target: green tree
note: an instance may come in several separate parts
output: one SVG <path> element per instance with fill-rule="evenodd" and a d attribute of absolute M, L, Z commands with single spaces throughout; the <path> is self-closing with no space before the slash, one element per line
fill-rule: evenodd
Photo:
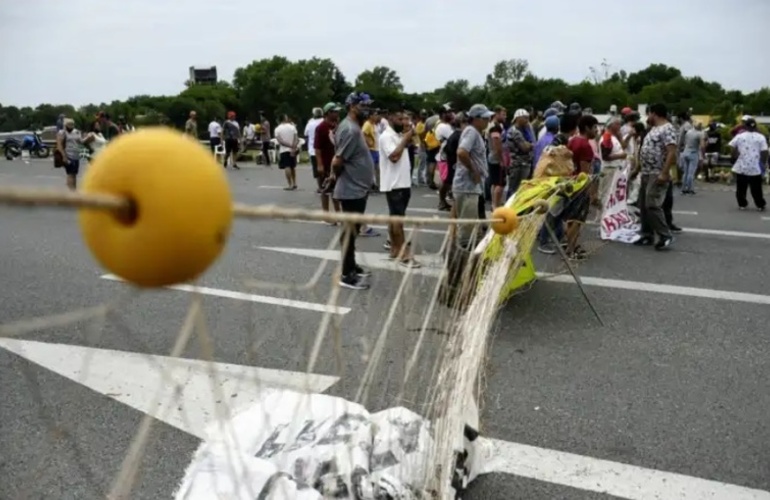
<path fill-rule="evenodd" d="M 645 69 L 629 74 L 627 81 L 628 89 L 631 94 L 638 94 L 646 87 L 658 83 L 664 83 L 682 76 L 681 72 L 679 69 L 662 64 L 652 64 Z"/>

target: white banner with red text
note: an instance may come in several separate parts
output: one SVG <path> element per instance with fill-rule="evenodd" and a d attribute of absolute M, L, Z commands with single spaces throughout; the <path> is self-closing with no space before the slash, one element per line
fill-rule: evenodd
<path fill-rule="evenodd" d="M 615 169 L 608 194 L 603 201 L 603 209 L 600 224 L 600 233 L 601 239 L 629 243 L 635 243 L 640 237 L 639 232 L 640 226 L 628 210 L 629 175 L 630 167 L 627 162 L 623 168 Z"/>

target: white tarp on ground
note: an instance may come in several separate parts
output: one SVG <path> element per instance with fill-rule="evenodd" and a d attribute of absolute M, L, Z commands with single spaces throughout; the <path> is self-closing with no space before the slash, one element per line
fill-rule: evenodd
<path fill-rule="evenodd" d="M 600 224 L 600 235 L 602 240 L 609 240 L 627 243 L 633 243 L 640 238 L 639 232 L 640 226 L 628 211 L 628 177 L 630 168 L 627 162 L 624 168 L 615 170 L 608 194 L 605 199 Z"/>
<path fill-rule="evenodd" d="M 213 424 L 207 431 L 207 438 L 196 452 L 175 497 L 179 500 L 206 500 L 217 499 L 240 500 L 320 500 L 327 498 L 346 500 L 408 500 L 420 498 L 426 476 L 425 465 L 434 446 L 429 422 L 406 408 L 398 407 L 371 414 L 362 406 L 337 397 L 286 391 L 268 391 L 259 402 L 225 422 Z M 464 449 L 460 450 L 454 483 L 462 488 L 479 475 L 489 471 L 483 469 L 490 461 L 490 445 L 471 428 L 458 429 L 458 438 L 464 435 Z"/>

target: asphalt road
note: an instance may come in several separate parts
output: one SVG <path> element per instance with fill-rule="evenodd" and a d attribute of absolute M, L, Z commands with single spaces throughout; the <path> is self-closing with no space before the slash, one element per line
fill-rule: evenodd
<path fill-rule="evenodd" d="M 490 438 L 755 489 L 770 490 L 770 390 L 770 339 L 767 335 L 768 306 L 739 293 L 764 295 L 770 274 L 767 264 L 770 222 L 757 212 L 738 212 L 730 191 L 707 185 L 696 197 L 676 198 L 677 223 L 687 228 L 667 254 L 621 244 L 596 245 L 596 252 L 577 268 L 580 275 L 594 280 L 587 290 L 606 326 L 599 326 L 574 284 L 543 281 L 508 302 L 500 313 L 490 354 L 481 432 Z M 103 498 L 125 455 L 142 413 L 0 349 L 0 498 L 48 498 L 82 500 Z M 123 284 L 99 278 L 103 274 L 81 242 L 73 214 L 65 211 L 0 208 L 0 324 L 95 305 L 125 293 Z M 263 248 L 327 249 L 336 231 L 319 223 L 237 222 L 226 254 L 202 280 L 204 286 L 325 304 L 333 271 L 327 267 L 318 285 L 309 290 L 249 289 L 246 280 L 301 284 L 311 278 L 321 260 Z M 321 315 L 314 311 L 207 296 L 206 313 L 217 361 L 302 371 Z M 191 297 L 184 292 L 164 291 L 144 294 L 120 310 L 118 319 L 97 328 L 84 323 L 24 335 L 24 339 L 156 354 L 169 353 Z M 325 346 L 315 373 L 342 376 L 328 393 L 352 398 L 403 274 L 398 271 L 378 271 L 368 292 L 344 292 L 340 302 L 352 310 L 339 321 L 339 347 Z M 142 476 L 133 498 L 169 498 L 199 442 L 197 438 L 160 423 L 142 462 Z M 490 500 L 622 498 L 603 493 L 611 488 L 577 487 L 554 470 L 550 480 L 528 473 L 484 475 L 473 484 L 469 498 Z M 422 296 L 430 292 L 434 278 L 417 275 L 411 286 L 412 303 L 402 305 L 396 317 L 385 360 L 365 406 L 373 411 L 388 406 L 423 312 Z M 300 169 L 300 191 L 284 192 L 281 172 L 260 167 L 228 172 L 237 201 L 316 208 L 309 168 Z M 63 186 L 63 179 L 44 161 L 0 163 L 0 184 Z M 417 189 L 411 205 L 428 211 L 436 206 L 428 190 Z M 437 252 L 442 239 L 437 234 L 425 234 L 419 241 L 418 252 Z M 536 256 L 539 271 L 563 272 L 556 257 Z M 360 251 L 381 252 L 383 237 L 360 240 Z M 386 213 L 385 199 L 371 198 L 369 212 Z M 193 343 L 182 356 L 199 359 L 200 349 Z M 686 292 L 695 288 L 711 290 L 711 295 Z M 422 362 L 431 363 L 433 352 L 427 349 Z M 634 282 L 654 284 L 644 292 Z M 672 293 L 666 286 L 691 287 Z"/>

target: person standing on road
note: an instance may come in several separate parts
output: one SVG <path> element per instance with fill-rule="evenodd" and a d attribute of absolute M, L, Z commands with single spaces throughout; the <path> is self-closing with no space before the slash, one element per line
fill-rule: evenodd
<path fill-rule="evenodd" d="M 296 177 L 296 172 L 299 136 L 296 128 L 288 115 L 283 115 L 282 123 L 276 127 L 274 134 L 279 146 L 279 168 L 284 171 L 288 186 L 283 189 L 289 191 L 297 190 Z"/>
<path fill-rule="evenodd" d="M 489 176 L 491 205 L 493 210 L 503 204 L 503 194 L 506 184 L 506 165 L 504 159 L 504 140 L 503 136 L 507 112 L 505 108 L 501 106 L 497 106 L 493 109 L 495 113 L 491 121 L 489 129 L 487 133 L 488 139 L 488 156 L 487 156 Z"/>
<path fill-rule="evenodd" d="M 602 210 L 613 187 L 613 180 L 616 172 L 623 169 L 627 155 L 625 150 L 627 146 L 627 140 L 620 137 L 621 121 L 619 117 L 615 116 L 610 118 L 601 137 L 600 149 L 601 161 L 601 168 L 599 180 L 598 197 Z"/>
<path fill-rule="evenodd" d="M 262 145 L 262 153 L 266 167 L 270 167 L 271 163 L 269 151 L 271 146 L 271 126 L 270 121 L 266 118 L 262 112 L 260 112 L 260 138 Z"/>
<path fill-rule="evenodd" d="M 389 114 L 388 119 L 388 125 L 379 136 L 380 188 L 381 192 L 385 193 L 390 216 L 405 216 L 411 196 L 411 171 L 407 150 L 412 141 L 414 130 L 403 112 L 396 111 Z M 399 264 L 408 268 L 420 268 L 420 264 L 414 260 L 406 240 L 403 223 L 392 223 L 388 226 L 390 246 L 390 259 L 399 259 Z"/>
<path fill-rule="evenodd" d="M 685 132 L 683 140 L 684 144 L 682 155 L 683 176 L 682 193 L 684 195 L 688 194 L 692 195 L 696 194 L 694 188 L 695 177 L 701 160 L 702 147 L 704 136 L 701 123 L 697 123 L 694 127 Z"/>
<path fill-rule="evenodd" d="M 353 92 L 346 98 L 347 117 L 339 123 L 335 132 L 335 156 L 332 163 L 333 175 L 336 180 L 334 199 L 339 200 L 343 212 L 361 214 L 365 212 L 369 192 L 374 182 L 374 167 L 371 155 L 361 128 L 369 117 L 372 101 L 368 94 L 361 92 Z M 366 290 L 370 286 L 363 280 L 371 275 L 356 263 L 355 252 L 355 243 L 361 224 L 347 224 L 347 229 L 342 231 L 341 239 L 342 255 L 342 272 L 339 283 L 343 287 L 356 290 Z"/>
<path fill-rule="evenodd" d="M 304 131 L 304 135 L 306 139 L 307 147 L 311 165 L 311 169 L 313 177 L 316 181 L 317 185 L 317 192 L 320 193 L 323 179 L 318 172 L 316 153 L 316 149 L 314 144 L 315 140 L 315 131 L 317 127 L 323 120 L 323 110 L 317 107 L 312 109 L 312 118 L 307 123 Z"/>
<path fill-rule="evenodd" d="M 326 212 L 330 211 L 329 202 L 331 198 L 336 213 L 340 211 L 340 204 L 338 200 L 332 198 L 332 194 L 335 186 L 332 177 L 332 164 L 335 154 L 334 133 L 339 121 L 339 116 L 340 106 L 333 102 L 329 102 L 323 108 L 323 120 L 315 127 L 313 144 L 315 151 L 315 155 L 320 184 L 320 191 L 322 210 Z M 336 226 L 336 222 L 327 222 L 328 225 Z"/>
<path fill-rule="evenodd" d="M 443 180 L 439 175 L 441 183 L 438 192 L 438 210 L 443 211 L 450 211 L 451 207 L 448 202 L 447 199 L 451 189 L 452 179 L 446 176 L 448 171 L 448 167 L 447 158 L 444 150 L 447 141 L 453 132 L 454 112 L 444 114 L 441 120 L 436 124 L 434 134 L 440 145 L 437 157 L 437 165 L 440 164 L 446 169 Z"/>
<path fill-rule="evenodd" d="M 732 158 L 734 163 L 732 169 L 736 176 L 736 198 L 740 210 L 746 210 L 748 206 L 746 194 L 749 189 L 756 207 L 759 211 L 766 211 L 766 202 L 763 195 L 762 184 L 762 175 L 768 164 L 768 142 L 764 135 L 757 131 L 757 124 L 754 118 L 744 120 L 745 131 L 737 135 L 730 141 L 729 145 L 732 149 Z"/>
<path fill-rule="evenodd" d="M 377 130 L 378 129 L 379 117 L 378 111 L 375 110 L 366 120 L 362 127 L 362 132 L 365 140 L 370 152 L 375 170 L 374 183 L 372 187 L 373 192 L 379 192 L 379 153 L 378 138 L 379 134 Z"/>
<path fill-rule="evenodd" d="M 704 153 L 703 172 L 705 181 L 709 183 L 716 181 L 716 179 L 711 176 L 712 168 L 718 164 L 722 146 L 722 138 L 715 121 L 711 121 L 705 134 L 704 135 L 704 143 L 703 147 Z"/>
<path fill-rule="evenodd" d="M 236 119 L 236 115 L 234 111 L 229 111 L 227 115 L 227 119 L 224 124 L 223 131 L 225 149 L 224 164 L 224 168 L 227 168 L 228 160 L 232 157 L 232 167 L 237 170 L 241 169 L 237 164 L 237 158 L 240 148 L 240 136 L 241 138 L 240 126 Z"/>
<path fill-rule="evenodd" d="M 219 120 L 216 116 L 208 125 L 209 141 L 210 148 L 213 155 L 217 147 L 221 145 L 222 139 L 222 133 L 223 129 L 219 122 Z"/>
<path fill-rule="evenodd" d="M 69 189 L 75 190 L 77 186 L 77 176 L 79 172 L 80 160 L 80 147 L 82 143 L 82 136 L 80 131 L 75 128 L 74 120 L 70 118 L 65 118 L 63 122 L 64 127 L 57 135 L 57 150 L 61 156 L 66 174 L 66 184 Z"/>
<path fill-rule="evenodd" d="M 488 128 L 489 122 L 494 113 L 482 104 L 474 104 L 468 112 L 469 126 L 465 127 L 461 133 L 457 151 L 457 162 L 452 187 L 455 201 L 452 214 L 459 219 L 479 219 L 479 198 L 483 196 L 484 181 L 488 175 L 486 147 L 482 133 Z M 474 244 L 474 233 L 479 230 L 469 225 L 460 225 L 457 230 L 458 235 L 457 245 L 470 251 Z"/>
<path fill-rule="evenodd" d="M 509 198 L 519 189 L 521 182 L 529 178 L 531 174 L 534 151 L 534 137 L 529 124 L 529 113 L 524 109 L 517 109 L 514 114 L 513 121 L 508 133 L 509 137 L 508 144 L 510 151 L 511 165 L 508 172 L 508 185 L 507 198 Z"/>
<path fill-rule="evenodd" d="M 197 119 L 197 115 L 196 111 L 190 111 L 188 119 L 185 124 L 185 133 L 197 141 L 198 138 Z"/>
<path fill-rule="evenodd" d="M 95 121 L 92 125 L 91 131 L 83 138 L 82 143 L 84 145 L 89 149 L 89 161 L 98 155 L 104 148 L 108 142 L 101 132 L 99 121 Z"/>
<path fill-rule="evenodd" d="M 645 135 L 640 152 L 641 172 L 642 176 L 639 197 L 639 201 L 641 216 L 641 238 L 634 244 L 641 245 L 655 245 L 655 250 L 664 250 L 670 247 L 673 237 L 664 213 L 663 206 L 671 181 L 671 171 L 677 165 L 678 140 L 677 133 L 674 127 L 667 118 L 668 111 L 664 104 L 655 104 L 650 107 L 649 117 L 652 127 Z"/>

